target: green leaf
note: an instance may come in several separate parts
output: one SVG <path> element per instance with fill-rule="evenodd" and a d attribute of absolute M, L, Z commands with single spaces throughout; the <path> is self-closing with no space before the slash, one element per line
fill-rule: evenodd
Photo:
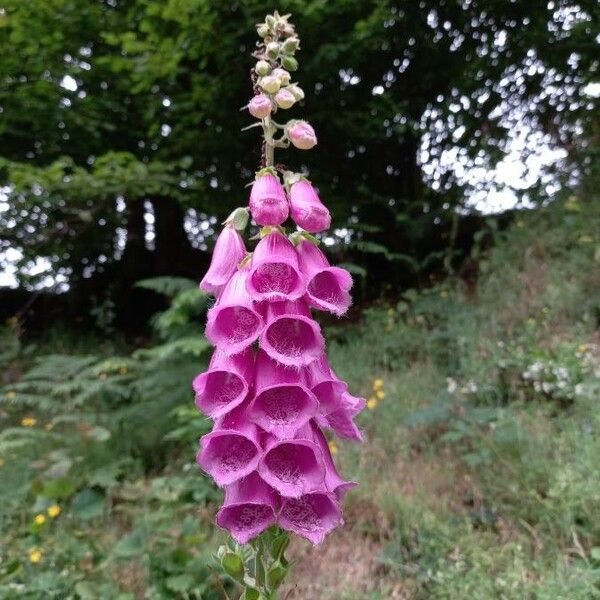
<path fill-rule="evenodd" d="M 63 500 L 70 497 L 75 491 L 76 487 L 74 481 L 64 477 L 52 480 L 43 483 L 40 492 L 41 495 L 54 500 Z"/>
<path fill-rule="evenodd" d="M 188 591 L 193 587 L 194 587 L 195 581 L 194 577 L 188 574 L 181 574 L 179 575 L 171 576 L 166 578 L 165 583 L 167 588 L 173 592 L 182 594 Z"/>
<path fill-rule="evenodd" d="M 114 554 L 119 557 L 124 558 L 130 558 L 142 554 L 145 550 L 145 546 L 146 536 L 141 530 L 137 530 L 121 538 L 114 548 Z"/>
<path fill-rule="evenodd" d="M 104 514 L 105 506 L 105 499 L 104 495 L 90 488 L 86 488 L 80 492 L 74 497 L 72 505 L 72 512 L 75 517 L 82 520 L 86 520 L 98 517 Z"/>

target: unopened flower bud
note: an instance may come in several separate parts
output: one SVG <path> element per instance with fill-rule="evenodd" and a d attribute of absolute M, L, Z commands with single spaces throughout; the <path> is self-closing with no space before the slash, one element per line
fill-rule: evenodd
<path fill-rule="evenodd" d="M 287 134 L 291 142 L 296 148 L 306 150 L 310 149 L 317 144 L 317 139 L 314 130 L 310 124 L 305 121 L 292 121 L 287 128 Z"/>
<path fill-rule="evenodd" d="M 267 45 L 266 49 L 266 52 L 269 58 L 275 59 L 278 55 L 280 50 L 280 46 L 279 43 L 275 42 L 271 42 Z"/>
<path fill-rule="evenodd" d="M 287 91 L 288 89 L 294 96 L 297 102 L 303 99 L 304 99 L 305 95 L 302 89 L 296 84 L 292 84 L 287 87 Z"/>
<path fill-rule="evenodd" d="M 288 89 L 284 88 L 279 90 L 275 96 L 275 101 L 278 107 L 283 109 L 287 109 L 294 105 L 296 101 L 295 97 Z"/>
<path fill-rule="evenodd" d="M 257 32 L 259 36 L 263 38 L 267 36 L 269 33 L 269 28 L 266 24 L 262 23 L 258 25 L 257 26 Z"/>
<path fill-rule="evenodd" d="M 259 82 L 260 87 L 268 93 L 275 94 L 279 90 L 281 86 L 280 82 L 278 78 L 272 75 L 268 75 L 260 79 Z"/>
<path fill-rule="evenodd" d="M 272 71 L 272 75 L 278 78 L 282 86 L 288 85 L 291 77 L 289 72 L 284 69 L 280 68 L 277 68 Z"/>
<path fill-rule="evenodd" d="M 255 64 L 255 69 L 256 73 L 260 76 L 264 76 L 269 74 L 271 70 L 270 64 L 266 61 L 264 60 L 260 60 Z"/>
<path fill-rule="evenodd" d="M 258 95 L 254 96 L 248 105 L 248 109 L 251 115 L 257 118 L 261 119 L 267 117 L 271 112 L 272 108 L 272 102 L 267 96 L 263 94 Z"/>
<path fill-rule="evenodd" d="M 282 48 L 284 52 L 288 53 L 292 53 L 296 51 L 298 49 L 299 45 L 299 39 L 295 37 L 291 37 L 293 38 L 289 38 L 283 43 Z"/>
<path fill-rule="evenodd" d="M 274 16 L 272 15 L 267 15 L 265 19 L 265 22 L 268 27 L 271 28 L 275 27 L 276 23 L 276 20 Z"/>
<path fill-rule="evenodd" d="M 296 71 L 298 68 L 298 62 L 294 57 L 290 56 L 283 56 L 282 59 L 282 66 L 286 69 L 290 71 Z"/>

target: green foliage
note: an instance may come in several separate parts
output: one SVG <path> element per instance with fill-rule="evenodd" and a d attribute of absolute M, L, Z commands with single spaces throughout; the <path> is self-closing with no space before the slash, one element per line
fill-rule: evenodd
<path fill-rule="evenodd" d="M 494 247 L 474 252 L 481 274 L 475 287 L 455 277 L 426 289 L 402 290 L 391 305 L 381 303 L 361 312 L 360 323 L 334 323 L 327 332 L 333 366 L 370 405 L 360 419 L 368 441 L 361 447 L 336 441 L 335 457 L 344 476 L 362 484 L 345 499 L 346 526 L 318 550 L 306 553 L 294 540 L 291 548 L 294 591 L 282 584 L 281 593 L 330 600 L 387 600 L 400 592 L 410 599 L 523 598 L 586 600 L 600 596 L 600 478 L 597 467 L 600 423 L 597 329 L 600 208 L 583 194 L 520 216 L 505 233 L 492 228 Z M 207 300 L 191 281 L 163 279 L 143 283 L 144 288 L 170 296 L 172 306 L 154 319 L 157 335 L 154 344 L 115 356 L 89 352 L 69 355 L 22 348 L 7 332 L 6 383 L 0 391 L 3 425 L 0 438 L 0 501 L 3 505 L 0 598 L 54 596 L 92 598 L 198 598 L 212 600 L 239 595 L 239 562 L 249 574 L 248 551 L 229 545 L 225 562 L 230 575 L 220 582 L 215 554 L 225 539 L 212 524 L 221 495 L 193 464 L 198 439 L 211 425 L 195 408 L 188 384 L 208 359 L 200 331 Z M 272 564 L 271 583 L 277 582 L 282 565 Z M 54 518 L 49 511 L 56 503 L 62 511 Z"/>

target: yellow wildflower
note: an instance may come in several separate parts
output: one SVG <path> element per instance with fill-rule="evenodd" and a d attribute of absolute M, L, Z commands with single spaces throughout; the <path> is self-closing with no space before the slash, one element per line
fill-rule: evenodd
<path fill-rule="evenodd" d="M 373 398 L 369 398 L 367 401 L 367 408 L 370 410 L 374 410 L 376 407 L 378 403 L 377 399 Z"/>
<path fill-rule="evenodd" d="M 338 449 L 337 445 L 334 441 L 330 441 L 328 444 L 331 454 L 334 455 L 338 453 Z"/>
<path fill-rule="evenodd" d="M 373 389 L 376 390 L 380 389 L 383 387 L 384 383 L 383 379 L 379 378 L 376 378 L 373 382 Z"/>
<path fill-rule="evenodd" d="M 48 507 L 47 511 L 48 515 L 52 518 L 56 518 L 61 513 L 61 509 L 59 505 L 55 504 L 54 504 L 49 507 Z"/>
<path fill-rule="evenodd" d="M 16 395 L 17 395 L 15 391 L 11 390 L 6 393 L 6 397 L 11 399 L 16 397 Z"/>
<path fill-rule="evenodd" d="M 21 421 L 21 425 L 24 427 L 32 427 L 36 425 L 37 421 L 37 419 L 32 417 L 24 417 Z"/>
<path fill-rule="evenodd" d="M 36 564 L 42 561 L 42 553 L 39 549 L 35 548 L 30 550 L 28 554 L 30 562 Z"/>
<path fill-rule="evenodd" d="M 43 525 L 46 521 L 46 517 L 42 514 L 37 514 L 34 519 L 34 523 L 37 525 Z"/>
<path fill-rule="evenodd" d="M 382 390 L 378 390 L 375 392 L 377 399 L 382 400 L 385 398 L 385 392 Z"/>

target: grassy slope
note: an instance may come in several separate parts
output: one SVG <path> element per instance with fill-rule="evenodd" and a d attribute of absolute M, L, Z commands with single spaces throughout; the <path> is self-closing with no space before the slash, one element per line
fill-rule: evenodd
<path fill-rule="evenodd" d="M 600 208 L 574 199 L 523 216 L 479 262 L 481 274 L 475 290 L 453 279 L 424 293 L 405 292 L 396 305 L 375 307 L 366 312 L 361 326 L 339 325 L 329 330 L 331 360 L 354 392 L 376 400 L 360 419 L 369 440 L 364 446 L 335 442 L 336 458 L 345 474 L 362 483 L 345 501 L 346 527 L 330 536 L 323 547 L 314 549 L 297 541 L 292 549 L 296 563 L 288 598 L 331 600 L 409 598 L 486 599 L 492 598 L 579 599 L 600 597 L 600 506 L 598 374 L 597 318 L 600 313 Z M 87 378 L 99 385 L 105 408 L 94 417 L 86 406 L 74 406 L 71 420 L 48 417 L 42 404 L 25 412 L 9 403 L 3 425 L 15 425 L 15 436 L 0 437 L 0 497 L 5 513 L 0 529 L 0 597 L 150 598 L 222 598 L 209 567 L 209 554 L 223 538 L 211 525 L 218 496 L 189 462 L 202 423 L 189 405 L 188 378 L 199 369 L 196 359 L 155 376 L 174 381 L 169 396 L 182 405 L 177 424 L 165 417 L 168 411 L 152 393 L 157 380 L 147 373 L 137 388 L 149 405 L 142 412 L 131 411 L 118 395 L 131 393 L 134 362 L 90 367 Z M 31 519 L 47 510 L 50 499 L 62 507 L 61 515 L 37 527 Z M 14 444 L 25 429 L 36 435 L 34 444 Z M 38 419 L 33 429 L 18 425 L 24 415 Z M 383 399 L 375 397 L 374 380 L 383 379 Z M 38 547 L 42 560 L 33 564 L 28 553 Z M 80 397 L 67 387 L 66 397 Z"/>
<path fill-rule="evenodd" d="M 523 215 L 508 232 L 497 239 L 494 249 L 480 262 L 481 276 L 476 290 L 467 290 L 458 282 L 449 282 L 422 295 L 409 294 L 393 308 L 371 310 L 359 332 L 340 327 L 331 348 L 332 361 L 356 392 L 373 396 L 372 381 L 383 378 L 385 397 L 362 419 L 370 442 L 361 449 L 338 443 L 338 459 L 362 486 L 348 498 L 346 532 L 331 537 L 324 551 L 304 549 L 295 578 L 304 582 L 293 597 L 346 598 L 410 598 L 487 599 L 491 598 L 582 599 L 600 597 L 600 474 L 596 459 L 600 456 L 599 357 L 597 321 L 600 310 L 600 212 L 573 197 L 560 205 Z"/>

